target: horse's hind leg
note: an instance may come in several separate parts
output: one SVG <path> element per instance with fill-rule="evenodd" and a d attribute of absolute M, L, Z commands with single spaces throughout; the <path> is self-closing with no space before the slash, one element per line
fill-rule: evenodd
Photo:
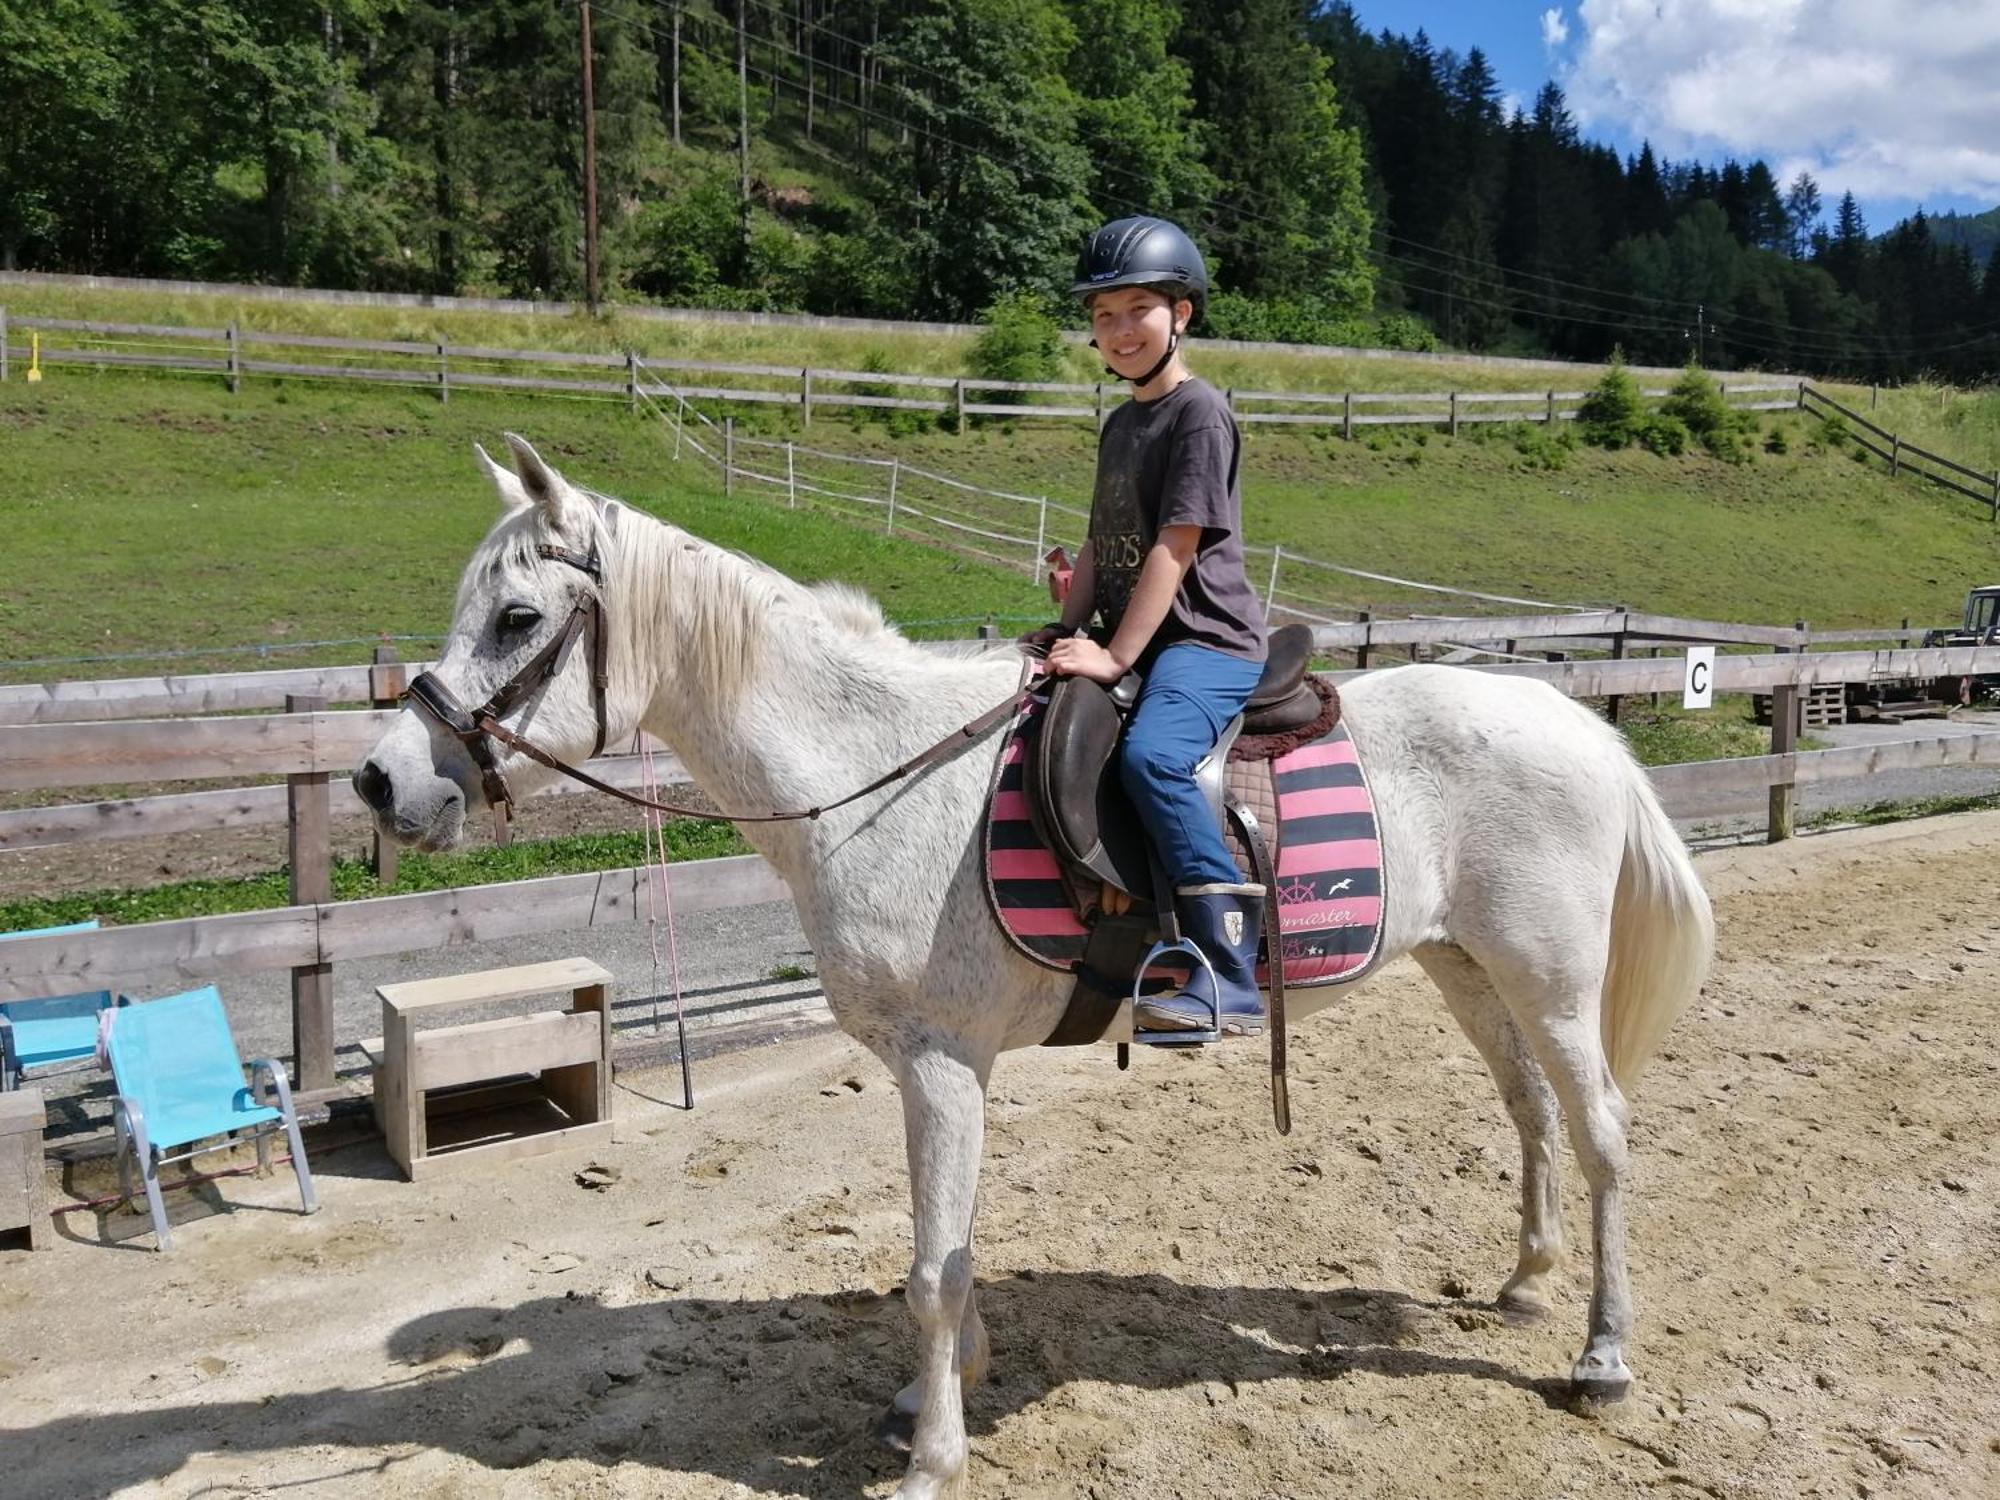
<path fill-rule="evenodd" d="M 1592 1195 L 1594 1278 L 1586 1348 L 1572 1369 L 1572 1383 L 1581 1395 L 1601 1400 L 1617 1400 L 1628 1392 L 1632 1378 L 1622 1353 L 1634 1319 L 1626 1252 L 1627 1106 L 1603 1053 L 1599 1016 L 1606 948 L 1600 943 L 1588 957 L 1589 944 L 1566 950 L 1484 955 L 1483 963 L 1554 1090 L 1568 1124 L 1571 1142 Z"/>
<path fill-rule="evenodd" d="M 1517 1265 L 1496 1299 L 1503 1310 L 1520 1315 L 1539 1315 L 1549 1310 L 1548 1276 L 1562 1260 L 1563 1244 L 1557 1151 L 1558 1109 L 1555 1095 L 1484 970 L 1459 947 L 1439 944 L 1416 948 L 1414 956 L 1437 985 L 1451 1013 L 1488 1066 L 1520 1137 L 1522 1152 L 1521 1217 Z"/>

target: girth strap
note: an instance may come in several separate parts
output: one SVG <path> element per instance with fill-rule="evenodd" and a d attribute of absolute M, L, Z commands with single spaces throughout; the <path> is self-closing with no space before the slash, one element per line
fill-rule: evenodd
<path fill-rule="evenodd" d="M 1134 975 L 1155 938 L 1155 913 L 1149 910 L 1113 914 L 1101 912 L 1088 928 L 1084 952 L 1075 969 L 1076 979 L 1066 1011 L 1041 1046 L 1089 1045 L 1101 1040 L 1132 990 Z"/>

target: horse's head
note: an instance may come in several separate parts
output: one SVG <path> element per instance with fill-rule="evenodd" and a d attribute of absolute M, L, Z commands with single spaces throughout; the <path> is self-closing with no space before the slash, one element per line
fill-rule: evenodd
<path fill-rule="evenodd" d="M 460 584 L 452 625 L 436 667 L 413 683 L 409 701 L 357 772 L 353 784 L 388 837 L 435 851 L 461 842 L 468 812 L 527 795 L 555 774 L 477 728 L 483 717 L 499 723 L 557 757 L 578 764 L 602 748 L 605 737 L 631 734 L 639 706 L 608 701 L 605 685 L 610 647 L 601 590 L 611 537 L 603 501 L 570 485 L 520 436 L 506 435 L 517 469 L 510 471 L 475 449 L 501 497 L 503 513 L 470 559 Z"/>

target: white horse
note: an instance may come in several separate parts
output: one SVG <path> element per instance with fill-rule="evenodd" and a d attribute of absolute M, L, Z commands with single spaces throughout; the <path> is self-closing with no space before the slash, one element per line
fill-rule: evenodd
<path fill-rule="evenodd" d="M 1626 1263 L 1627 1092 L 1661 1037 L 1701 984 L 1714 943 L 1710 906 L 1685 850 L 1618 735 L 1546 684 L 1448 668 L 1414 666 L 1371 674 L 1342 686 L 1345 719 L 1372 779 L 1386 864 L 1383 959 L 1413 953 L 1496 1078 L 1524 1153 L 1518 1263 L 1498 1294 L 1507 1311 L 1543 1313 L 1562 1247 L 1556 1135 L 1559 1108 L 1593 1197 L 1594 1277 L 1586 1346 L 1571 1374 L 1581 1393 L 1615 1400 L 1631 1383 L 1622 1349 L 1633 1319 Z M 516 473 L 480 453 L 505 510 L 466 568 L 436 678 L 469 705 L 515 676 L 588 595 L 601 599 L 607 658 L 601 711 L 612 743 L 642 728 L 668 743 L 720 808 L 743 812 L 811 807 L 841 798 L 1010 696 L 1020 680 L 1017 652 L 945 659 L 903 640 L 864 596 L 838 585 L 810 588 L 569 482 L 511 434 Z M 995 730 L 953 758 L 816 820 L 745 825 L 745 834 L 788 881 L 838 1024 L 877 1054 L 901 1084 L 914 1205 L 914 1257 L 906 1297 L 921 1331 L 921 1371 L 890 1408 L 911 1440 L 903 1500 L 954 1493 L 968 1461 L 961 1392 L 983 1376 L 989 1344 L 975 1304 L 972 1242 L 988 1074 L 999 1051 L 1039 1044 L 1063 1015 L 1070 980 L 1024 960 L 999 933 L 982 893 L 981 822 L 999 734 Z M 487 798 L 465 742 L 406 707 L 356 777 L 386 833 L 431 849 L 452 846 Z M 533 742 L 575 764 L 591 754 L 600 709 L 579 649 L 529 708 Z M 497 765 L 518 796 L 554 776 L 527 756 L 501 751 Z M 601 583 L 575 562 L 601 558 Z"/>

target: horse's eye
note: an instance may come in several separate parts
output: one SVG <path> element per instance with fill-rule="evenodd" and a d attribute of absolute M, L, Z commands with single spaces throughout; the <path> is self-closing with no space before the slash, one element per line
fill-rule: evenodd
<path fill-rule="evenodd" d="M 530 607 L 516 605 L 503 610 L 499 619 L 499 631 L 504 634 L 516 634 L 533 628 L 542 618 L 538 611 Z"/>

